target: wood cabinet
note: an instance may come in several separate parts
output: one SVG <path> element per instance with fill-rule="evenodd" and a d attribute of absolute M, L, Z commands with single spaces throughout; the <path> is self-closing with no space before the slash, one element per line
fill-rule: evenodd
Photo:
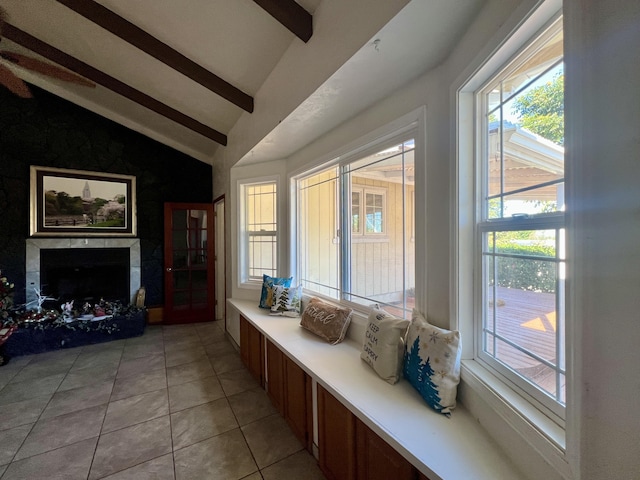
<path fill-rule="evenodd" d="M 284 361 L 285 355 L 271 342 L 267 340 L 267 361 L 266 365 L 267 377 L 267 393 L 270 398 L 272 403 L 281 415 L 285 416 L 285 370 Z"/>
<path fill-rule="evenodd" d="M 311 378 L 302 369 L 271 342 L 267 340 L 267 392 L 273 404 L 285 419 L 296 436 L 310 452 L 312 448 L 312 436 L 313 426 Z"/>
<path fill-rule="evenodd" d="M 312 451 L 313 436 L 312 383 L 311 379 L 307 373 L 288 357 L 284 355 L 284 372 L 285 386 L 284 391 L 285 409 L 284 416 L 294 433 L 310 452 Z"/>
<path fill-rule="evenodd" d="M 249 371 L 259 383 L 264 388 L 264 337 L 247 319 L 240 315 L 240 352 L 242 361 Z"/>
<path fill-rule="evenodd" d="M 410 463 L 388 444 L 360 420 L 356 420 L 356 426 L 357 448 L 357 476 L 358 480 L 384 480 L 388 479 L 401 480 L 416 480 L 418 473 Z M 425 476 L 421 478 L 428 480 Z"/>
<path fill-rule="evenodd" d="M 429 480 L 421 474 L 401 455 L 354 415 L 339 401 L 318 384 L 317 394 L 318 398 L 318 415 L 319 465 L 324 474 L 331 480 Z"/>
<path fill-rule="evenodd" d="M 319 466 L 327 478 L 331 480 L 356 480 L 356 417 L 340 402 L 319 384 L 317 390 L 318 426 Z"/>

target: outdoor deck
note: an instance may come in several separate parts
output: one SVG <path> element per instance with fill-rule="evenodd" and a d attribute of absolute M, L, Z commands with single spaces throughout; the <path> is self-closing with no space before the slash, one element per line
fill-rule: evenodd
<path fill-rule="evenodd" d="M 556 315 L 555 294 L 541 293 L 497 287 L 496 333 L 538 356 L 552 363 L 556 363 L 556 330 L 557 326 Z M 555 371 L 537 360 L 506 343 L 496 339 L 496 357 L 500 360 L 531 380 L 545 390 L 555 396 L 556 388 L 556 376 Z M 492 351 L 491 336 L 487 335 L 487 350 Z M 488 319 L 493 316 L 493 306 L 489 306 Z M 565 378 L 561 378 L 561 390 L 564 390 Z"/>
<path fill-rule="evenodd" d="M 555 295 L 502 287 L 497 287 L 497 305 L 495 330 L 498 335 L 544 359 L 553 364 L 556 362 L 556 314 Z M 496 339 L 496 358 L 512 368 L 555 397 L 556 391 L 556 372 L 533 357 L 499 339 Z M 400 309 L 386 304 L 385 310 L 395 315 L 401 316 L 405 313 Z M 491 353 L 493 349 L 492 335 L 487 334 L 487 350 Z M 563 375 L 560 380 L 561 400 L 564 401 L 564 392 L 565 380 Z M 487 317 L 493 318 L 493 305 L 488 308 Z M 413 298 L 409 298 L 407 309 L 414 308 Z M 486 326 L 491 330 L 491 326 Z"/>

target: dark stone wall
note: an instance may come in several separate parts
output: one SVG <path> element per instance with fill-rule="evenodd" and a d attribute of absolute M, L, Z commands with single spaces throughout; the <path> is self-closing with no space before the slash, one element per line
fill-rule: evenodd
<path fill-rule="evenodd" d="M 142 283 L 146 288 L 146 304 L 150 305 L 163 304 L 163 206 L 165 202 L 212 202 L 212 170 L 210 166 L 42 90 L 32 86 L 33 99 L 20 99 L 0 85 L 0 269 L 15 285 L 14 303 L 25 303 L 25 240 L 29 235 L 29 209 L 30 165 L 75 169 L 131 175 L 135 175 L 137 183 L 137 215 L 138 236 L 141 241 Z"/>

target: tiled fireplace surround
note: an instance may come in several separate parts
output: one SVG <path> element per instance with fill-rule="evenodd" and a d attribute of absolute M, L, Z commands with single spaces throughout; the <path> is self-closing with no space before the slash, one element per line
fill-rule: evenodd
<path fill-rule="evenodd" d="M 130 256 L 130 293 L 129 298 L 131 302 L 141 285 L 141 267 L 140 240 L 132 238 L 66 238 L 27 238 L 26 243 L 26 299 L 27 303 L 37 300 L 35 288 L 41 288 L 40 273 L 40 249 L 69 249 L 98 248 L 129 248 Z M 42 293 L 47 294 L 46 286 Z"/>

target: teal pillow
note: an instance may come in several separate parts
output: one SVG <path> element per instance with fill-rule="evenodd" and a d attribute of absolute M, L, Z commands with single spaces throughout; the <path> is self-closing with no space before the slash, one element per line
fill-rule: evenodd
<path fill-rule="evenodd" d="M 261 296 L 259 306 L 261 308 L 271 309 L 273 302 L 273 296 L 272 287 L 275 285 L 279 285 L 289 288 L 291 284 L 293 277 L 283 278 L 285 277 L 271 277 L 265 274 L 263 276 L 263 280 Z"/>

